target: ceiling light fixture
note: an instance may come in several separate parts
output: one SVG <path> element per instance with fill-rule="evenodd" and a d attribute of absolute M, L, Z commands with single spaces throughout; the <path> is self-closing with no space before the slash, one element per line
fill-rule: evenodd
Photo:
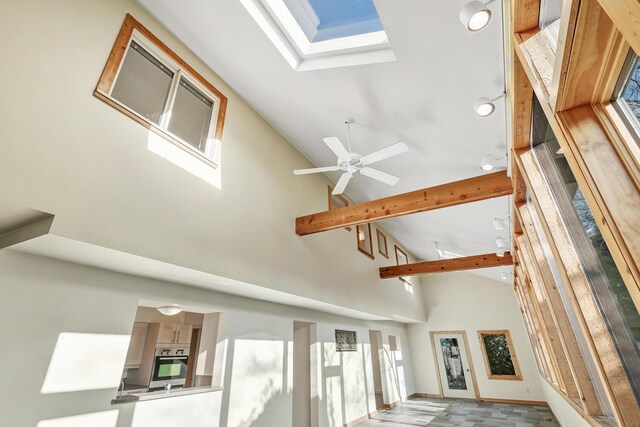
<path fill-rule="evenodd" d="M 488 117 L 494 112 L 496 107 L 495 104 L 496 101 L 507 96 L 504 92 L 498 96 L 494 98 L 482 97 L 475 100 L 473 104 L 474 110 L 478 116 L 483 117 Z"/>
<path fill-rule="evenodd" d="M 505 221 L 509 219 L 509 217 L 503 218 L 501 218 L 495 217 L 492 222 L 495 229 L 498 231 L 504 230 L 506 226 L 505 225 Z"/>
<path fill-rule="evenodd" d="M 506 272 L 502 272 L 501 275 L 501 277 L 503 280 L 507 280 L 509 276 L 510 275 Z"/>
<path fill-rule="evenodd" d="M 488 155 L 483 156 L 481 160 L 480 166 L 481 170 L 486 171 L 491 171 L 495 169 L 495 165 L 496 161 L 506 158 L 506 156 L 497 157 L 497 158 L 490 154 L 486 154 Z"/>
<path fill-rule="evenodd" d="M 505 253 L 506 252 L 504 248 L 500 248 L 496 251 L 496 255 L 499 257 L 504 257 Z"/>
<path fill-rule="evenodd" d="M 482 30 L 490 23 L 492 17 L 492 13 L 488 6 L 496 0 L 490 0 L 485 3 L 475 0 L 468 3 L 461 9 L 459 17 L 462 24 L 468 31 L 475 32 Z"/>
<path fill-rule="evenodd" d="M 157 307 L 157 311 L 164 315 L 171 316 L 175 315 L 183 311 L 183 307 L 176 305 L 169 305 L 165 306 Z"/>
<path fill-rule="evenodd" d="M 496 246 L 499 248 L 504 248 L 506 244 L 506 243 L 505 239 L 501 237 L 497 237 L 496 240 Z"/>

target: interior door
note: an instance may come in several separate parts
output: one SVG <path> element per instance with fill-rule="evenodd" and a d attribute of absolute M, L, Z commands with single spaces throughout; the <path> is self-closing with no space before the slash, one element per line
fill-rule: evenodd
<path fill-rule="evenodd" d="M 433 336 L 437 361 L 443 393 L 445 397 L 476 399 L 473 381 L 470 369 L 467 350 L 465 346 L 465 341 L 461 333 L 434 333 Z"/>

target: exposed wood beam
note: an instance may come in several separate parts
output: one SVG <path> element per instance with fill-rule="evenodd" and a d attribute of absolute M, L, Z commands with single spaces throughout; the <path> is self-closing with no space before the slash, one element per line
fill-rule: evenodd
<path fill-rule="evenodd" d="M 513 261 L 510 253 L 506 252 L 504 256 L 500 257 L 494 253 L 457 258 L 423 262 L 403 265 L 380 267 L 380 276 L 382 279 L 402 277 L 424 274 L 459 271 L 486 268 L 499 266 L 512 265 Z"/>
<path fill-rule="evenodd" d="M 512 187 L 511 182 L 506 172 L 502 171 L 406 193 L 367 202 L 329 211 L 317 213 L 296 218 L 296 233 L 301 236 L 334 229 L 392 218 L 405 215 L 423 212 L 512 194 Z"/>

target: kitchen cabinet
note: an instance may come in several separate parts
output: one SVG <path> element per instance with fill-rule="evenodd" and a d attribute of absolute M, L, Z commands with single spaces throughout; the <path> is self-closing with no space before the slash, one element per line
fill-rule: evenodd
<path fill-rule="evenodd" d="M 159 326 L 157 345 L 166 344 L 189 344 L 190 342 L 193 325 L 170 324 L 166 323 L 161 323 Z"/>
<path fill-rule="evenodd" d="M 148 323 L 135 322 L 132 331 L 128 350 L 125 361 L 125 369 L 132 369 L 139 368 L 142 362 L 144 348 L 147 335 Z"/>

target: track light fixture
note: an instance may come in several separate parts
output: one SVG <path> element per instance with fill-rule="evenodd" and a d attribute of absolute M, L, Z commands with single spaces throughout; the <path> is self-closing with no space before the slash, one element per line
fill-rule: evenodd
<path fill-rule="evenodd" d="M 495 217 L 492 222 L 493 225 L 496 230 L 499 231 L 504 230 L 506 226 L 505 225 L 505 220 L 506 222 L 509 218 L 510 217 L 502 218 Z"/>
<path fill-rule="evenodd" d="M 473 104 L 474 110 L 478 116 L 483 117 L 487 117 L 491 115 L 495 110 L 495 102 L 500 99 L 501 99 L 507 96 L 504 92 L 498 96 L 494 98 L 482 97 L 475 100 Z"/>
<path fill-rule="evenodd" d="M 504 248 L 498 248 L 497 252 L 496 250 L 496 255 L 499 257 L 504 257 L 505 253 L 506 252 Z"/>
<path fill-rule="evenodd" d="M 468 3 L 461 9 L 459 17 L 462 24 L 468 31 L 475 32 L 482 30 L 490 23 L 492 17 L 492 13 L 488 6 L 496 0 L 490 0 L 485 3 L 475 0 Z"/>
<path fill-rule="evenodd" d="M 481 160 L 480 166 L 481 170 L 486 171 L 491 171 L 495 169 L 495 162 L 504 159 L 506 156 L 497 157 L 497 158 L 490 154 L 486 154 L 488 155 L 483 156 Z"/>
<path fill-rule="evenodd" d="M 496 246 L 499 248 L 503 248 L 506 246 L 506 242 L 504 238 L 500 237 L 497 237 L 496 240 Z"/>
<path fill-rule="evenodd" d="M 503 271 L 501 274 L 501 278 L 504 280 L 507 280 L 509 276 L 509 273 Z"/>

